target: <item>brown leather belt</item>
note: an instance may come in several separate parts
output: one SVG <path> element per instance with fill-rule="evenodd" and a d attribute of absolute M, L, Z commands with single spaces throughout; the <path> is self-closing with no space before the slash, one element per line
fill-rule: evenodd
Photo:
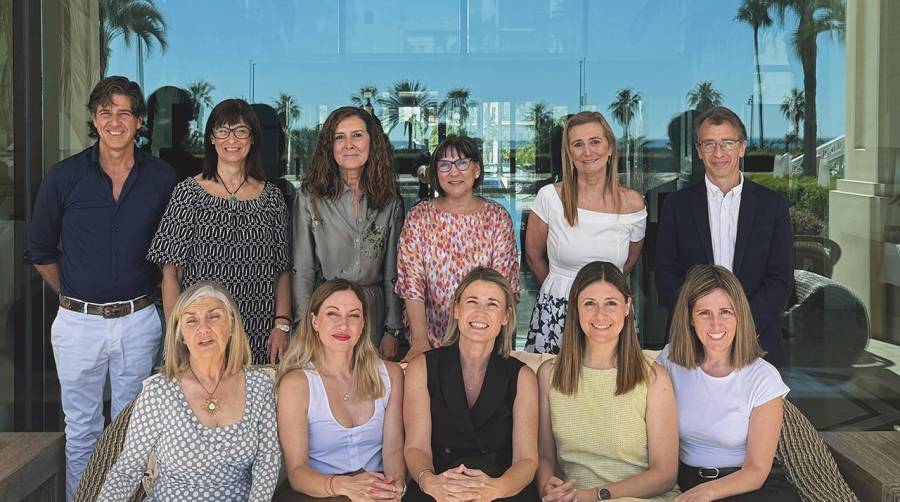
<path fill-rule="evenodd" d="M 93 315 L 98 315 L 108 319 L 122 317 L 145 308 L 153 303 L 152 299 L 148 294 L 132 301 L 106 304 L 96 304 L 88 303 L 76 300 L 59 294 L 59 306 L 66 309 L 82 313 Z"/>

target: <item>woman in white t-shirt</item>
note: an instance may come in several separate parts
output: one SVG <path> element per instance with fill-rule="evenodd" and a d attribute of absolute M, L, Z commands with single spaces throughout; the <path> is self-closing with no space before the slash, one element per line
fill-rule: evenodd
<path fill-rule="evenodd" d="M 402 413 L 403 373 L 397 364 L 380 360 L 370 335 L 371 315 L 363 289 L 355 283 L 342 279 L 325 281 L 312 293 L 306 315 L 278 371 L 277 384 L 277 412 L 278 430 L 288 481 L 277 490 L 273 502 L 304 501 L 327 497 L 336 497 L 342 500 L 400 500 L 405 490 Z"/>
<path fill-rule="evenodd" d="M 615 135 L 603 115 L 598 112 L 583 111 L 571 117 L 563 130 L 561 152 L 563 174 L 561 182 L 543 187 L 537 194 L 531 208 L 525 239 L 525 256 L 528 266 L 541 288 L 532 314 L 525 350 L 531 352 L 559 354 L 570 288 L 576 275 L 583 266 L 594 261 L 611 262 L 627 276 L 639 258 L 645 232 L 647 213 L 643 198 L 638 192 L 618 185 L 617 148 Z"/>
<path fill-rule="evenodd" d="M 656 360 L 668 370 L 672 380 L 678 407 L 680 440 L 679 486 L 683 493 L 675 502 L 704 502 L 723 499 L 734 501 L 800 501 L 799 495 L 787 479 L 781 465 L 774 457 L 783 421 L 783 399 L 789 391 L 775 367 L 763 360 L 749 304 L 738 279 L 724 267 L 698 264 L 689 270 L 672 314 L 669 343 Z"/>

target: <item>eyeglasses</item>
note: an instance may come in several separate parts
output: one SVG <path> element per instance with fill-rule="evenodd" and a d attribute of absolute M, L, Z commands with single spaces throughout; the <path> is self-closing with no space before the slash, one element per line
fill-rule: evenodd
<path fill-rule="evenodd" d="M 212 134 L 215 139 L 227 139 L 232 132 L 237 139 L 246 139 L 250 137 L 252 132 L 250 128 L 246 126 L 238 126 L 233 128 L 225 127 L 218 127 L 213 129 Z"/>
<path fill-rule="evenodd" d="M 717 144 L 724 152 L 732 152 L 739 145 L 743 143 L 743 140 L 727 139 L 719 141 L 709 140 L 698 143 L 699 149 L 704 153 L 711 153 L 715 151 Z"/>
<path fill-rule="evenodd" d="M 436 166 L 438 171 L 445 173 L 449 172 L 454 165 L 460 171 L 466 171 L 470 166 L 471 162 L 472 162 L 470 158 L 461 158 L 456 160 L 441 160 L 437 161 Z"/>

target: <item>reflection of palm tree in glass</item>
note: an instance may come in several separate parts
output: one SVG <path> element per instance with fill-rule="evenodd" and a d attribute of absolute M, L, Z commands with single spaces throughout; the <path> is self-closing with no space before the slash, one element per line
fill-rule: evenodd
<path fill-rule="evenodd" d="M 415 130 L 419 119 L 426 125 L 424 127 L 427 131 L 427 119 L 435 113 L 436 104 L 434 100 L 429 94 L 425 85 L 418 81 L 408 80 L 403 80 L 395 83 L 386 96 L 377 100 L 381 104 L 388 135 L 400 122 L 404 123 L 404 133 L 408 135 L 408 149 L 412 149 Z"/>
<path fill-rule="evenodd" d="M 693 89 L 687 93 L 687 98 L 689 106 L 697 111 L 702 112 L 717 106 L 721 106 L 723 98 L 720 92 L 715 89 L 711 81 L 702 81 Z"/>
<path fill-rule="evenodd" d="M 111 52 L 111 41 L 121 35 L 124 39 L 125 46 L 130 47 L 132 36 L 141 41 L 149 54 L 154 40 L 164 52 L 168 45 L 165 32 L 166 24 L 161 14 L 157 9 L 152 0 L 99 0 L 99 12 L 100 28 L 99 32 L 100 54 L 100 74 L 105 77 Z"/>
<path fill-rule="evenodd" d="M 755 65 L 758 94 L 757 99 L 760 129 L 759 132 L 759 144 L 760 148 L 764 148 L 764 131 L 762 87 L 759 54 L 759 29 L 772 25 L 772 20 L 768 13 L 769 0 L 744 0 L 737 13 L 735 20 L 743 22 L 749 25 L 753 29 L 754 43 Z"/>
<path fill-rule="evenodd" d="M 278 97 L 273 102 L 273 106 L 276 112 L 277 118 L 281 122 L 287 143 L 286 148 L 286 158 L 289 164 L 292 157 L 291 147 L 292 139 L 291 133 L 294 121 L 300 117 L 300 107 L 295 98 L 286 92 L 281 92 Z"/>
<path fill-rule="evenodd" d="M 535 171 L 538 172 L 546 168 L 542 163 L 549 160 L 551 154 L 550 149 L 550 136 L 554 123 L 552 114 L 545 102 L 536 102 L 531 105 L 526 115 L 526 120 L 530 122 L 534 133 L 533 140 L 535 161 Z"/>
<path fill-rule="evenodd" d="M 632 121 L 640 107 L 642 99 L 640 94 L 629 88 L 623 88 L 618 91 L 614 100 L 608 107 L 613 117 L 623 128 L 623 133 L 626 150 L 625 159 L 627 177 L 630 184 L 631 176 L 631 161 L 630 154 L 631 150 L 630 131 Z"/>
<path fill-rule="evenodd" d="M 458 123 L 455 131 L 462 135 L 466 135 L 466 123 L 469 117 L 469 108 L 474 104 L 469 100 L 470 94 L 469 88 L 453 88 L 448 91 L 446 97 L 440 104 L 438 108 L 438 116 L 445 121 L 456 119 Z M 455 124 L 447 123 L 451 126 Z"/>
<path fill-rule="evenodd" d="M 355 106 L 367 109 L 373 115 L 375 115 L 374 104 L 373 100 L 376 100 L 378 90 L 376 84 L 366 84 L 360 87 L 358 93 L 351 95 L 351 103 Z"/>
<path fill-rule="evenodd" d="M 784 98 L 780 105 L 780 110 L 785 117 L 791 124 L 791 131 L 785 136 L 786 142 L 786 151 L 790 152 L 793 141 L 799 140 L 799 123 L 805 121 L 805 101 L 804 92 L 794 87 Z"/>
<path fill-rule="evenodd" d="M 814 174 L 816 165 L 817 118 L 816 107 L 817 79 L 816 75 L 817 59 L 817 38 L 819 34 L 830 33 L 843 42 L 846 30 L 846 7 L 845 0 L 769 0 L 776 15 L 783 26 L 788 11 L 792 12 L 797 20 L 797 28 L 793 35 L 793 48 L 800 60 L 804 75 L 803 95 L 805 104 L 804 109 L 803 148 L 804 155 L 802 169 L 805 174 Z"/>
<path fill-rule="evenodd" d="M 211 94 L 216 87 L 207 81 L 201 79 L 196 81 L 189 83 L 186 90 L 191 96 L 197 108 L 197 130 L 203 130 L 204 126 L 204 107 L 208 108 L 213 106 L 213 102 Z"/>

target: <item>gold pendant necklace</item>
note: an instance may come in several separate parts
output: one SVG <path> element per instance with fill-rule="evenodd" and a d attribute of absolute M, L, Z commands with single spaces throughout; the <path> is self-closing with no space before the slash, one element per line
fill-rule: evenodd
<path fill-rule="evenodd" d="M 223 378 L 223 375 L 220 376 L 213 391 L 209 392 L 197 376 L 191 367 L 189 365 L 189 369 L 195 379 L 201 387 L 207 394 L 207 398 L 204 403 L 203 408 L 212 416 L 221 410 L 218 404 L 218 398 L 213 397 Z"/>

